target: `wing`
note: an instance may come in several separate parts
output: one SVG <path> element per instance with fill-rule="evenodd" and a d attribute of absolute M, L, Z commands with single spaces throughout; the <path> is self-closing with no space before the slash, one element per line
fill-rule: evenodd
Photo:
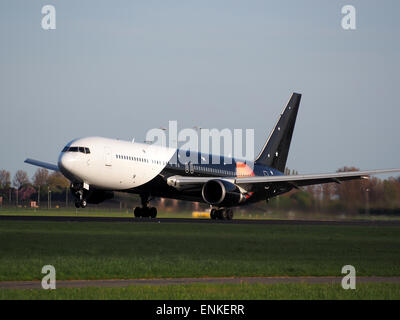
<path fill-rule="evenodd" d="M 55 171 L 59 171 L 59 169 L 57 165 L 52 164 L 36 160 L 28 158 L 24 162 L 29 164 L 45 168 L 51 170 Z"/>
<path fill-rule="evenodd" d="M 368 179 L 372 175 L 389 173 L 400 172 L 400 169 L 387 169 L 383 170 L 355 171 L 322 174 L 293 175 L 269 176 L 244 177 L 236 178 L 235 181 L 238 184 L 259 184 L 282 183 L 287 183 L 295 187 L 335 182 L 336 183 L 340 183 L 344 181 L 360 179 Z"/>
<path fill-rule="evenodd" d="M 318 184 L 329 183 L 333 182 L 338 183 L 344 181 L 360 179 L 367 179 L 370 175 L 400 172 L 400 169 L 388 169 L 386 170 L 354 171 L 334 173 L 322 174 L 292 175 L 266 176 L 257 176 L 233 178 L 219 177 L 195 177 L 173 176 L 168 178 L 167 181 L 169 185 L 179 188 L 199 186 L 210 180 L 220 179 L 228 181 L 238 185 L 246 186 L 246 190 L 250 186 L 255 186 L 260 187 L 264 185 L 277 184 L 277 183 L 288 184 L 296 188 L 303 186 Z"/>

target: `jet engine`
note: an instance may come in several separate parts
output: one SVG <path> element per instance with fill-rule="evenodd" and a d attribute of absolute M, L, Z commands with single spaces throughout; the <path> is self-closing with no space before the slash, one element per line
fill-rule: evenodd
<path fill-rule="evenodd" d="M 216 179 L 214 180 L 210 180 L 203 185 L 202 192 L 202 196 L 205 202 L 209 203 L 209 204 L 222 207 L 226 206 L 228 207 L 237 205 L 242 202 L 246 200 L 245 196 L 241 193 L 238 187 L 234 184 L 224 180 Z"/>

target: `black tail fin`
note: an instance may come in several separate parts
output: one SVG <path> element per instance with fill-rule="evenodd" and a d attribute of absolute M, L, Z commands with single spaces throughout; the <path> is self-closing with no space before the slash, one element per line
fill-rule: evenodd
<path fill-rule="evenodd" d="M 301 98 L 301 94 L 293 93 L 286 107 L 280 117 L 269 137 L 262 150 L 256 159 L 255 164 L 265 165 L 276 169 L 282 172 L 284 172 L 289 150 L 290 145 L 294 129 L 299 106 Z"/>

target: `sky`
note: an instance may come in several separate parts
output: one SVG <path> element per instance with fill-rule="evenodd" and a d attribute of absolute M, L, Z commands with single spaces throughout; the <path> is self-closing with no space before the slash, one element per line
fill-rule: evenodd
<path fill-rule="evenodd" d="M 75 137 L 102 136 L 127 140 L 144 141 L 148 129 L 168 126 L 168 120 L 176 120 L 180 129 L 196 126 L 221 129 L 228 128 L 255 129 L 255 154 L 263 145 L 292 92 L 299 92 L 303 94 L 287 165 L 301 173 L 333 172 L 346 165 L 364 169 L 400 168 L 400 146 L 398 128 L 400 105 L 398 96 L 400 68 L 399 20 L 397 15 L 400 10 L 400 1 L 337 0 L 229 1 L 212 0 L 150 1 L 30 1 L 6 0 L 0 3 L 0 167 L 15 173 L 19 169 L 25 170 L 32 176 L 36 168 L 23 163 L 27 157 L 55 163 L 63 146 Z M 356 30 L 345 30 L 341 27 L 342 7 L 349 4 L 356 8 Z M 56 30 L 42 30 L 42 7 L 49 4 L 56 8 Z"/>

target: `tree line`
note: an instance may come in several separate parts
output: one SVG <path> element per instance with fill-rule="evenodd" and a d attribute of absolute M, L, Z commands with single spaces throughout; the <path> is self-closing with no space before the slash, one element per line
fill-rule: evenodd
<path fill-rule="evenodd" d="M 48 198 L 48 192 L 52 192 L 52 199 L 57 201 L 65 198 L 66 192 L 69 192 L 68 188 L 70 184 L 68 180 L 59 172 L 54 172 L 50 173 L 47 169 L 40 168 L 36 170 L 31 180 L 25 170 L 18 170 L 12 178 L 10 172 L 4 169 L 0 170 L 0 197 L 2 197 L 2 203 L 15 204 L 17 201 L 24 202 L 32 200 L 37 200 L 39 194 L 39 200 Z"/>
<path fill-rule="evenodd" d="M 400 176 L 396 178 L 392 177 L 383 179 L 373 176 L 368 179 L 355 180 L 339 183 L 331 183 L 304 187 L 299 190 L 293 190 L 287 194 L 271 199 L 270 206 L 281 210 L 293 210 L 341 213 L 350 213 L 389 214 L 391 213 L 400 214 Z M 337 172 L 356 171 L 360 170 L 354 167 L 344 167 L 337 170 Z"/>

